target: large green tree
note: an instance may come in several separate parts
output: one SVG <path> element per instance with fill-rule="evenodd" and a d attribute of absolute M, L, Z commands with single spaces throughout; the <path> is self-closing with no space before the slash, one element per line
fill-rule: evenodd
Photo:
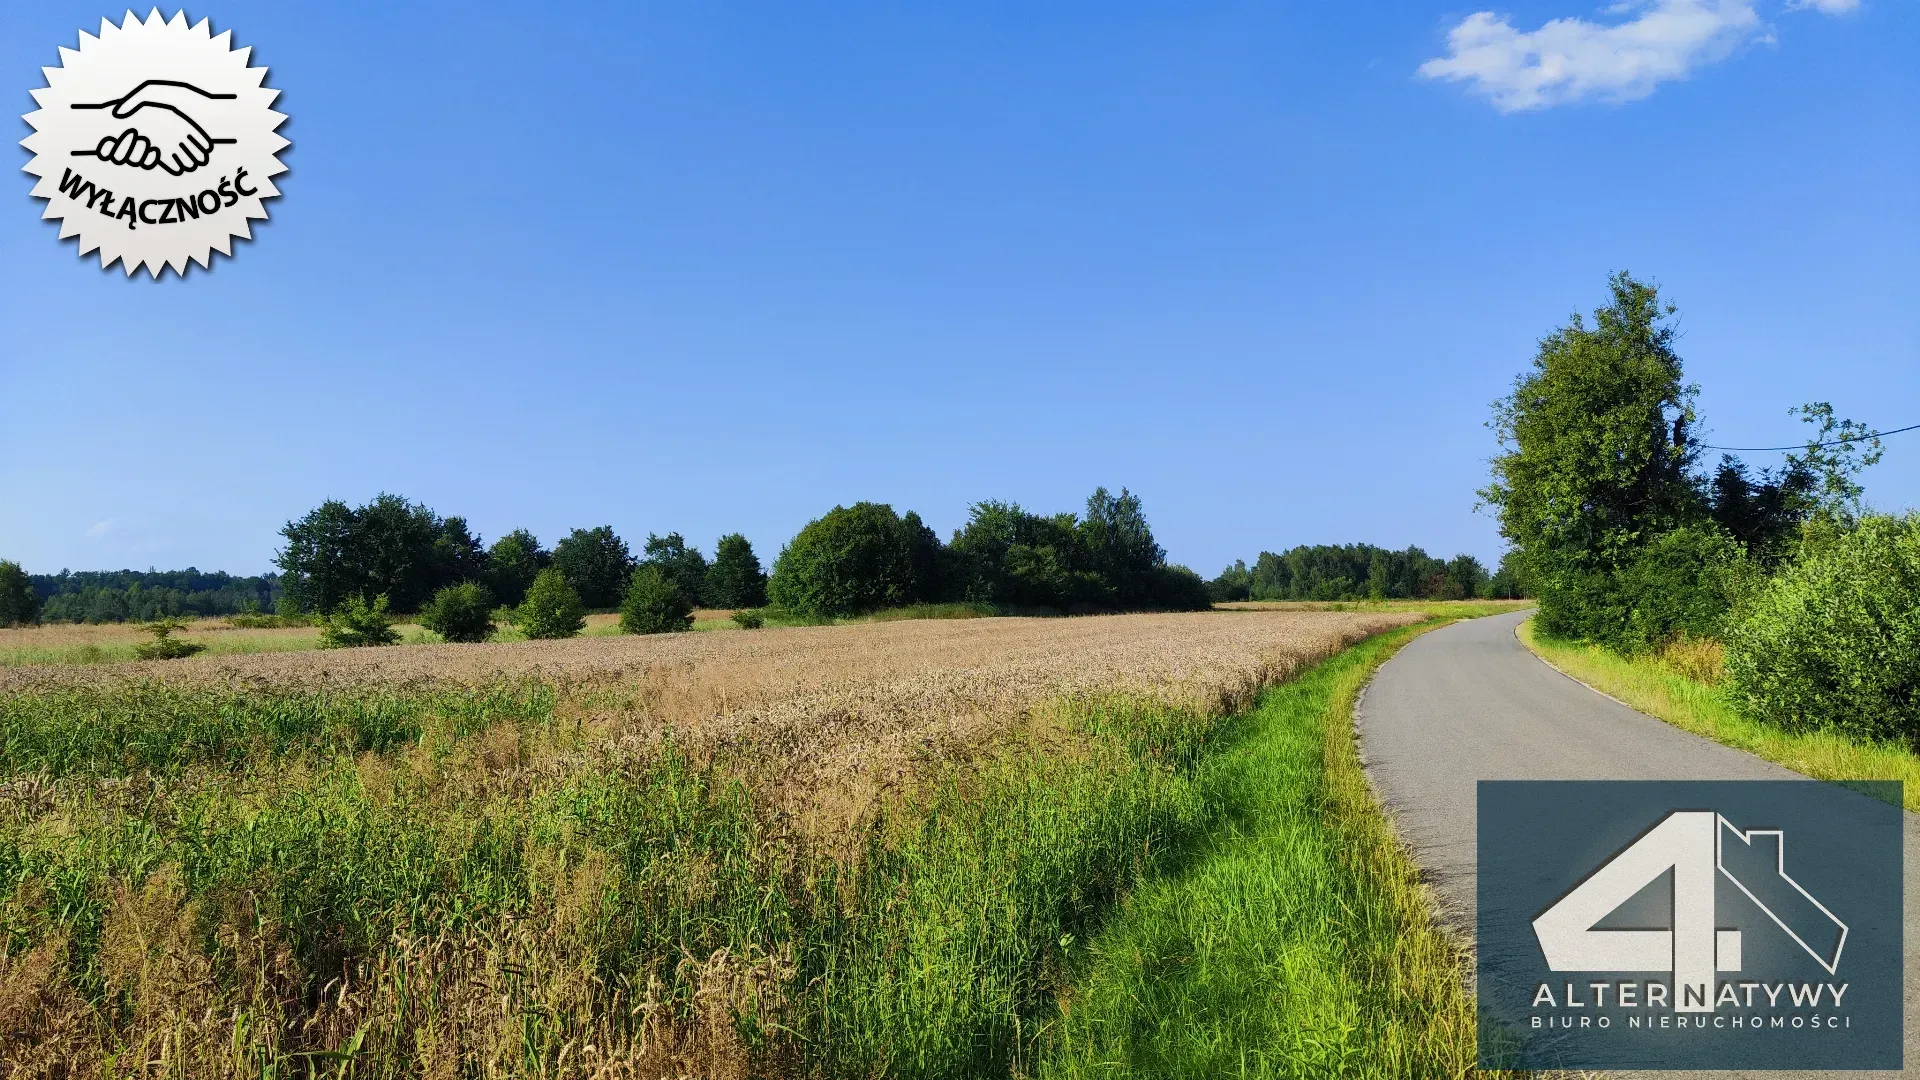
<path fill-rule="evenodd" d="M 1492 482 L 1479 494 L 1498 514 L 1501 532 L 1520 553 L 1542 598 L 1542 624 L 1551 631 L 1607 639 L 1626 612 L 1621 598 L 1605 599 L 1618 577 L 1653 537 L 1705 518 L 1707 508 L 1693 470 L 1698 451 L 1687 434 L 1695 419 L 1695 387 L 1685 382 L 1681 359 L 1674 350 L 1673 305 L 1662 305 L 1656 288 L 1622 272 L 1609 278 L 1610 302 L 1595 311 L 1590 322 L 1579 314 L 1541 341 L 1529 370 L 1517 378 L 1512 393 L 1495 404 L 1492 422 L 1501 450 L 1492 461 Z"/>
<path fill-rule="evenodd" d="M 663 576 L 677 588 L 689 607 L 697 607 L 705 603 L 706 582 L 709 566 L 700 549 L 687 544 L 681 534 L 674 532 L 662 537 L 650 533 L 644 547 L 644 556 L 640 564 L 657 567 Z"/>
<path fill-rule="evenodd" d="M 624 594 L 635 563 L 627 544 L 608 525 L 590 529 L 576 529 L 554 547 L 551 566 L 558 569 L 588 609 L 606 609 L 616 607 Z"/>
<path fill-rule="evenodd" d="M 38 614 L 40 603 L 27 575 L 20 565 L 12 561 L 0 560 L 0 627 L 29 624 L 34 621 Z"/>
<path fill-rule="evenodd" d="M 1155 599 L 1157 571 L 1165 564 L 1165 551 L 1156 541 L 1144 515 L 1140 499 L 1125 488 L 1116 496 L 1099 486 L 1088 499 L 1078 529 L 1090 569 L 1112 588 L 1120 605 L 1129 609 L 1152 605 Z"/>
<path fill-rule="evenodd" d="M 708 603 L 721 608 L 756 608 L 766 604 L 767 577 L 750 543 L 744 535 L 736 533 L 722 536 L 717 543 L 715 557 L 707 573 L 705 590 Z"/>
<path fill-rule="evenodd" d="M 537 538 L 529 530 L 517 529 L 497 540 L 488 551 L 485 580 L 496 602 L 509 607 L 516 607 L 522 602 L 536 575 L 551 562 L 552 555 L 541 547 Z"/>
<path fill-rule="evenodd" d="M 393 611 L 414 613 L 441 588 L 483 576 L 486 565 L 485 553 L 461 517 L 442 518 L 426 506 L 384 492 L 358 509 L 332 499 L 281 530 L 287 545 L 275 555 L 287 594 L 300 610 L 330 614 L 348 597 L 388 596 Z"/>

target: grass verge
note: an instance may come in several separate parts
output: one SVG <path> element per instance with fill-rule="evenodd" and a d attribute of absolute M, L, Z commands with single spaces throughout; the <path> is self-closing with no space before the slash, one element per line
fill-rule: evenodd
<path fill-rule="evenodd" d="M 1836 781 L 1901 779 L 1906 809 L 1920 812 L 1920 756 L 1904 747 L 1857 742 L 1829 732 L 1788 732 L 1745 717 L 1719 688 L 1687 676 L 1650 657 L 1627 657 L 1596 645 L 1551 639 L 1536 633 L 1532 619 L 1519 626 L 1517 636 L 1526 647 L 1561 672 L 1636 709 L 1688 731 L 1750 753 L 1816 779 Z"/>
<path fill-rule="evenodd" d="M 1037 1073 L 1044 1077 L 1461 1077 L 1472 1073 L 1475 1060 L 1474 1008 L 1464 988 L 1465 954 L 1433 920 L 1418 875 L 1373 797 L 1354 747 L 1352 712 L 1357 694 L 1380 663 L 1417 634 L 1451 620 L 1436 620 L 1361 643 L 1265 694 L 1256 709 L 1232 722 L 1228 745 L 1202 762 L 1193 782 L 1216 819 L 1177 869 L 1136 891 L 1086 949 Z"/>

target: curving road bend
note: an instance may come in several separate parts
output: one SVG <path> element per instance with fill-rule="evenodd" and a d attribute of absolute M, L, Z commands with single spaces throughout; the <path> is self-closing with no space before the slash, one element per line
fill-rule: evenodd
<path fill-rule="evenodd" d="M 1415 639 L 1380 669 L 1355 710 L 1360 749 L 1369 777 L 1401 836 L 1433 885 L 1443 920 L 1470 941 L 1475 918 L 1475 782 L 1482 779 L 1795 779 L 1799 774 L 1648 717 L 1557 672 L 1522 646 L 1513 631 L 1531 612 L 1517 612 L 1452 624 Z M 1757 1078 L 1920 1075 L 1920 1048 L 1914 1027 L 1920 984 L 1914 945 L 1920 941 L 1920 834 L 1910 819 L 1905 832 L 1906 1072 L 1743 1072 L 1614 1074 L 1666 1078 L 1693 1076 Z"/>

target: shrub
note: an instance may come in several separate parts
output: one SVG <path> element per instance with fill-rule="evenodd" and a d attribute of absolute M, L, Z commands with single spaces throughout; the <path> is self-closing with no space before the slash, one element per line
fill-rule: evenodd
<path fill-rule="evenodd" d="M 485 641 L 492 632 L 493 626 L 491 612 L 492 598 L 488 589 L 475 581 L 441 589 L 423 610 L 419 618 L 420 624 L 449 642 L 469 643 Z"/>
<path fill-rule="evenodd" d="M 731 618 L 736 625 L 743 629 L 759 629 L 764 626 L 765 620 L 761 612 L 753 609 L 741 609 L 733 612 Z"/>
<path fill-rule="evenodd" d="M 1712 524 L 1672 529 L 1653 538 L 1617 573 L 1567 569 L 1542 575 L 1538 582 L 1540 631 L 1555 638 L 1591 640 L 1625 653 L 1653 652 L 1677 637 L 1717 637 L 1733 605 L 1749 586 L 1754 573 L 1739 543 Z"/>
<path fill-rule="evenodd" d="M 633 634 L 651 634 L 690 630 L 693 621 L 692 604 L 673 580 L 657 564 L 647 563 L 633 571 L 620 611 L 619 625 L 623 632 Z"/>
<path fill-rule="evenodd" d="M 1195 571 L 1181 565 L 1164 565 L 1155 569 L 1152 579 L 1150 602 L 1154 608 L 1172 611 L 1211 611 L 1212 601 L 1207 582 Z"/>
<path fill-rule="evenodd" d="M 1733 698 L 1754 718 L 1790 729 L 1830 729 L 1854 738 L 1920 744 L 1920 516 L 1869 517 L 1844 537 L 1788 568 L 1743 605 L 1726 638 L 1726 677 Z"/>
<path fill-rule="evenodd" d="M 35 621 L 39 612 L 40 604 L 27 575 L 19 564 L 0 559 L 0 627 L 29 624 Z"/>
<path fill-rule="evenodd" d="M 347 597 L 321 624 L 319 647 L 324 649 L 391 645 L 399 642 L 399 635 L 391 626 L 388 618 L 389 598 L 383 593 L 369 603 L 363 595 Z"/>
<path fill-rule="evenodd" d="M 768 589 L 769 599 L 776 605 L 806 617 L 821 618 L 848 616 L 933 598 L 926 590 L 932 583 L 924 580 L 928 541 L 937 549 L 938 543 L 911 512 L 903 519 L 889 505 L 861 502 L 849 507 L 837 507 L 802 529 L 777 559 Z"/>
<path fill-rule="evenodd" d="M 538 573 L 528 591 L 526 599 L 515 612 L 515 624 L 529 639 L 552 639 L 567 638 L 578 634 L 585 626 L 585 612 L 581 597 L 558 567 L 551 567 Z"/>
<path fill-rule="evenodd" d="M 175 632 L 186 628 L 186 623 L 176 620 L 161 620 L 148 625 L 144 628 L 153 635 L 154 641 L 134 645 L 134 652 L 139 660 L 158 660 L 183 658 L 205 651 L 206 645 L 174 639 L 170 636 Z"/>

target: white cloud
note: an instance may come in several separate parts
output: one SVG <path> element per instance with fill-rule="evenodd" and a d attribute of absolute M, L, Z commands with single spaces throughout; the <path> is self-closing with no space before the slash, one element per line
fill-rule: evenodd
<path fill-rule="evenodd" d="M 1504 113 L 1597 99 L 1621 101 L 1646 97 L 1661 83 L 1682 78 L 1697 68 L 1724 58 L 1742 44 L 1765 37 L 1764 27 L 1752 0 L 1639 0 L 1615 5 L 1608 13 L 1634 17 L 1607 25 L 1573 17 L 1551 20 L 1535 31 L 1518 31 L 1506 17 L 1483 11 L 1468 16 L 1448 33 L 1448 55 L 1430 60 L 1418 68 L 1422 77 L 1468 82 Z M 1803 0 L 1830 13 L 1854 6 L 1859 0 Z"/>
<path fill-rule="evenodd" d="M 114 524 L 114 519 L 107 519 L 95 523 L 85 531 L 84 536 L 89 539 L 99 539 L 104 537 Z"/>
<path fill-rule="evenodd" d="M 1793 0 L 1789 5 L 1789 9 L 1810 9 L 1831 15 L 1840 15 L 1849 13 L 1859 8 L 1861 0 Z"/>

